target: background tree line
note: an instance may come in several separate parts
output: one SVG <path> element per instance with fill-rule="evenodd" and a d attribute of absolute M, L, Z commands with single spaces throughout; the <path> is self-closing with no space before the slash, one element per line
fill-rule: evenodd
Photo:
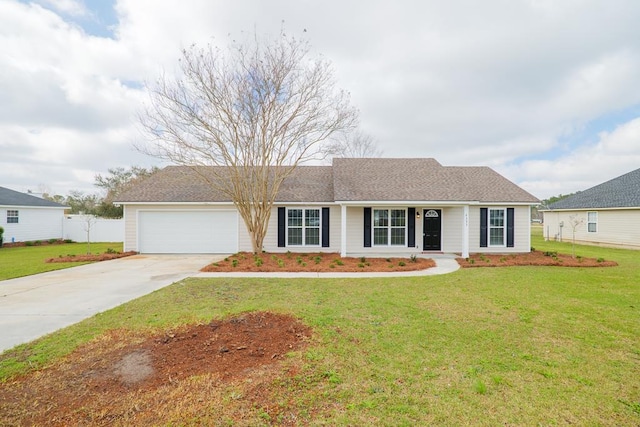
<path fill-rule="evenodd" d="M 123 210 L 121 206 L 114 205 L 113 202 L 118 195 L 129 188 L 135 183 L 142 179 L 147 177 L 159 170 L 157 167 L 146 168 L 137 166 L 133 166 L 128 168 L 120 167 L 108 169 L 108 173 L 104 176 L 100 174 L 96 174 L 94 185 L 103 190 L 100 194 L 90 194 L 77 190 L 71 190 L 68 195 L 51 195 L 44 191 L 42 197 L 44 198 L 70 207 L 69 214 L 84 214 L 107 218 L 121 218 L 123 214 Z"/>

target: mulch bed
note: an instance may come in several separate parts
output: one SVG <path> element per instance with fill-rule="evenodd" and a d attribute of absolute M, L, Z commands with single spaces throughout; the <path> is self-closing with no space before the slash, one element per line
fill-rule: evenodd
<path fill-rule="evenodd" d="M 573 257 L 567 254 L 560 254 L 553 252 L 533 251 L 529 253 L 519 254 L 473 254 L 468 258 L 455 258 L 462 268 L 493 267 L 524 266 L 552 266 L 575 267 L 611 267 L 619 265 L 614 261 L 605 260 L 601 258 Z"/>
<path fill-rule="evenodd" d="M 83 255 L 69 255 L 61 257 L 54 258 L 50 258 L 45 261 L 47 263 L 57 263 L 80 262 L 92 262 L 112 260 L 129 256 L 135 255 L 138 253 L 134 251 L 127 251 L 129 252 L 107 253 L 99 254 L 91 255 L 93 254 Z"/>
<path fill-rule="evenodd" d="M 421 258 L 364 258 L 342 257 L 337 253 L 281 253 L 275 254 L 265 253 L 258 255 L 246 252 L 242 252 L 229 257 L 222 261 L 211 264 L 200 270 L 204 272 L 387 272 L 424 270 L 435 266 L 435 262 L 431 259 Z"/>
<path fill-rule="evenodd" d="M 40 246 L 59 245 L 69 243 L 73 243 L 73 242 L 60 239 L 51 239 L 47 240 L 40 240 L 24 242 L 4 242 L 0 247 L 9 248 L 13 247 L 36 246 Z"/>
<path fill-rule="evenodd" d="M 281 365 L 288 358 L 287 354 L 307 347 L 312 336 L 312 329 L 290 315 L 267 312 L 252 312 L 204 324 L 188 325 L 158 333 L 144 335 L 126 330 L 112 330 L 82 346 L 53 366 L 11 379 L 0 387 L 0 425 L 165 425 L 167 418 L 183 412 L 187 418 L 210 410 L 211 406 L 228 408 L 228 416 L 241 425 L 247 408 L 260 407 L 269 408 L 269 415 L 276 419 L 285 408 L 272 394 L 273 382 L 288 375 Z M 228 386 L 234 387 L 236 398 L 226 402 L 221 392 Z"/>

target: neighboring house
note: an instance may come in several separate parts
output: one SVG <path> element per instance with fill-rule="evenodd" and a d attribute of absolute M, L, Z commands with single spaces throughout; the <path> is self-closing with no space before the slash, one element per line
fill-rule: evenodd
<path fill-rule="evenodd" d="M 263 249 L 268 252 L 310 252 L 315 251 L 338 252 L 342 255 L 362 255 L 369 256 L 426 252 L 460 253 L 467 257 L 470 252 L 530 252 L 530 207 L 539 203 L 538 199 L 488 167 L 445 167 L 433 159 L 353 159 L 335 158 L 331 166 L 299 166 L 290 177 L 283 182 L 273 209 Z M 139 183 L 116 201 L 124 206 L 125 232 L 124 250 L 151 253 L 229 253 L 252 250 L 249 235 L 242 219 L 229 199 L 215 192 L 193 173 L 189 167 L 169 166 Z"/>
<path fill-rule="evenodd" d="M 65 206 L 42 198 L 0 187 L 0 224 L 4 229 L 4 243 L 51 239 L 54 238 L 58 239 L 63 237 L 63 223 Z"/>
<path fill-rule="evenodd" d="M 551 204 L 543 211 L 544 217 L 544 235 L 546 239 L 568 241 L 573 239 L 572 221 L 583 222 L 576 227 L 575 234 L 576 242 L 618 246 L 640 249 L 640 168 L 626 174 Z"/>

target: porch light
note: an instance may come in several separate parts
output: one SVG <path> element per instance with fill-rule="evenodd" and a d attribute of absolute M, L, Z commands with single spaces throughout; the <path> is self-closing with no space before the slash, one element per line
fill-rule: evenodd
<path fill-rule="evenodd" d="M 416 209 L 416 218 L 419 219 L 420 219 L 420 213 L 418 209 Z"/>

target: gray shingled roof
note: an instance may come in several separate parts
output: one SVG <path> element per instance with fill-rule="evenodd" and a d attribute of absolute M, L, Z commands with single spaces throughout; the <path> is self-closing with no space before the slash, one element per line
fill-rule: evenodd
<path fill-rule="evenodd" d="M 434 159 L 347 159 L 335 158 L 332 166 L 299 166 L 283 184 L 277 198 L 279 202 L 387 201 L 460 201 L 528 203 L 537 203 L 539 200 L 488 167 L 444 167 Z M 229 202 L 227 198 L 211 189 L 191 168 L 182 166 L 170 166 L 152 175 L 118 197 L 118 203 L 140 202 Z"/>
<path fill-rule="evenodd" d="M 585 209 L 608 208 L 619 208 L 640 207 L 640 168 L 628 173 L 583 191 L 556 202 L 549 205 L 548 208 L 552 210 L 557 209 Z"/>
<path fill-rule="evenodd" d="M 427 158 L 417 159 L 413 158 L 363 159 L 337 159 L 333 161 L 335 200 L 342 201 L 460 201 L 537 203 L 538 199 L 488 167 L 444 167 L 434 159 Z"/>
<path fill-rule="evenodd" d="M 0 187 L 0 206 L 32 207 L 44 207 L 65 208 L 66 206 L 38 197 L 12 190 L 4 187 Z"/>
<path fill-rule="evenodd" d="M 213 189 L 206 181 L 191 168 L 184 166 L 168 166 L 143 180 L 135 185 L 130 189 L 117 197 L 117 203 L 138 202 L 230 202 L 229 198 Z M 328 166 L 299 166 L 283 183 L 278 194 L 277 201 L 298 202 L 333 202 L 333 189 L 332 168 Z M 214 179 L 213 174 L 210 179 Z"/>

